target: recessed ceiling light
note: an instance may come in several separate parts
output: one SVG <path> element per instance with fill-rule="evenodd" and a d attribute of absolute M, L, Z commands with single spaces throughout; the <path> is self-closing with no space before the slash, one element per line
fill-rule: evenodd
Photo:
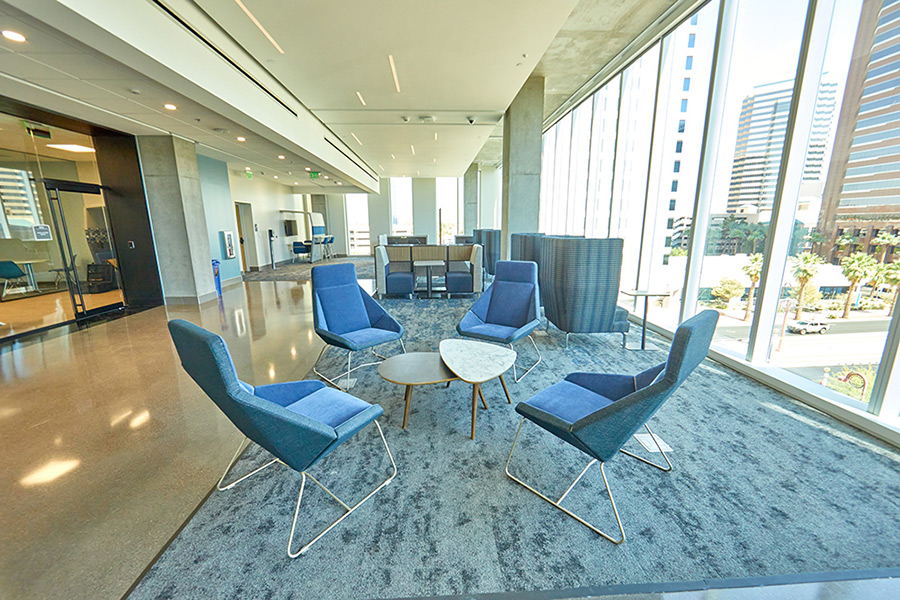
<path fill-rule="evenodd" d="M 325 178 L 323 179 L 329 179 L 329 176 L 327 175 L 322 176 Z"/>
<path fill-rule="evenodd" d="M 415 149 L 413 145 L 411 143 L 410 147 L 412 154 L 415 155 Z"/>
<path fill-rule="evenodd" d="M 433 158 L 433 163 L 436 163 L 436 158 Z"/>
<path fill-rule="evenodd" d="M 274 179 L 278 179 L 279 178 L 276 174 L 274 177 Z"/>
<path fill-rule="evenodd" d="M 390 158 L 395 159 L 395 155 L 393 153 L 389 155 L 392 157 Z"/>
<path fill-rule="evenodd" d="M 298 183 L 299 182 L 295 181 L 294 180 L 293 185 L 298 185 Z"/>
<path fill-rule="evenodd" d="M 360 102 L 363 106 L 366 106 L 366 103 L 361 94 L 359 91 L 357 91 L 355 92 Z"/>
<path fill-rule="evenodd" d="M 247 166 L 245 167 L 245 171 L 250 171 L 251 169 L 251 167 Z"/>
<path fill-rule="evenodd" d="M 239 136 L 235 139 L 239 142 L 245 142 L 246 140 L 246 138 L 242 136 Z"/>
<path fill-rule="evenodd" d="M 393 56 L 390 53 L 388 56 L 391 70 L 396 91 L 398 94 L 402 92 L 401 91 L 399 82 L 396 68 Z"/>
<path fill-rule="evenodd" d="M 434 140 L 437 141 L 438 141 L 438 134 L 436 131 L 434 134 Z"/>
<path fill-rule="evenodd" d="M 351 135 L 360 146 L 364 145 L 363 144 L 355 134 L 356 133 L 351 132 Z"/>
<path fill-rule="evenodd" d="M 305 171 L 310 172 L 311 170 L 311 168 L 309 167 L 305 167 Z"/>
<path fill-rule="evenodd" d="M 337 182 L 336 181 L 337 185 L 342 185 L 342 182 Z"/>
<path fill-rule="evenodd" d="M 2 33 L 3 37 L 11 41 L 22 43 L 26 41 L 26 37 L 20 33 L 14 31 L 8 30 L 3 30 Z"/>
<path fill-rule="evenodd" d="M 280 160 L 284 160 L 286 158 L 285 155 L 278 155 L 277 159 L 278 158 Z"/>
<path fill-rule="evenodd" d="M 177 106 L 173 104 L 169 103 L 164 104 L 164 106 L 165 110 L 173 111 L 177 110 Z"/>
<path fill-rule="evenodd" d="M 283 50 L 265 28 L 242 2 L 241 0 L 235 0 L 236 3 L 264 35 L 276 49 L 281 54 L 285 54 L 284 50 Z"/>
<path fill-rule="evenodd" d="M 96 151 L 93 148 L 84 146 L 77 144 L 47 144 L 47 147 L 71 152 L 80 153 L 92 153 Z"/>

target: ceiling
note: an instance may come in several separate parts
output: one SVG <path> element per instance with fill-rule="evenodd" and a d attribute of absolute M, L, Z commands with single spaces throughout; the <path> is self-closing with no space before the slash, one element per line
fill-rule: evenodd
<path fill-rule="evenodd" d="M 162 0 L 158 3 L 183 7 L 188 26 L 225 38 L 243 51 L 236 59 L 242 66 L 271 78 L 285 94 L 310 111 L 378 176 L 460 176 L 472 162 L 499 164 L 502 153 L 502 115 L 531 72 L 545 76 L 545 115 L 549 115 L 673 5 L 673 0 L 497 0 L 490 2 L 431 0 L 395 0 L 389 4 L 346 0 L 324 3 L 302 3 L 267 0 L 242 0 L 247 12 L 234 0 Z M 329 174 L 329 166 L 317 163 L 299 146 L 291 152 L 271 136 L 258 135 L 212 110 L 187 86 L 168 86 L 0 1 L 1 26 L 24 33 L 29 41 L 22 45 L 0 38 L 0 80 L 30 85 L 102 111 L 95 123 L 137 135 L 172 133 L 200 143 L 199 152 L 226 161 L 233 170 L 253 169 L 255 175 L 292 185 L 296 179 L 304 192 L 359 192 L 349 185 L 338 187 L 339 175 L 312 181 L 303 172 L 307 168 Z M 147 6 L 152 0 L 119 0 Z M 396 85 L 388 55 L 393 57 L 397 78 Z M 166 102 L 178 106 L 174 112 L 164 109 Z"/>

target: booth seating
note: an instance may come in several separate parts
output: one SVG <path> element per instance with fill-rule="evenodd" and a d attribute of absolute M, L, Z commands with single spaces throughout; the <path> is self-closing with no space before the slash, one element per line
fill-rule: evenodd
<path fill-rule="evenodd" d="M 425 267 L 414 267 L 415 261 L 438 260 L 443 262 L 443 266 L 431 266 L 431 277 L 444 277 L 446 285 L 442 290 L 449 294 L 464 294 L 480 293 L 483 289 L 483 251 L 481 245 L 452 245 L 448 246 L 432 245 L 390 245 L 375 247 L 376 291 L 380 298 L 387 294 L 411 296 L 416 290 L 417 279 L 429 276 Z"/>

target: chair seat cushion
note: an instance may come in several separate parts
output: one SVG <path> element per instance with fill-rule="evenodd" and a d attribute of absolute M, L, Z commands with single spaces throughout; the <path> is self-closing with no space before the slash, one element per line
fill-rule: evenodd
<path fill-rule="evenodd" d="M 460 326 L 459 330 L 462 335 L 491 341 L 496 341 L 506 343 L 512 343 L 514 335 L 518 330 L 517 328 L 494 324 L 485 323 L 483 324 Z"/>
<path fill-rule="evenodd" d="M 387 330 L 369 327 L 355 331 L 342 334 L 342 336 L 353 345 L 355 350 L 367 348 L 401 338 L 401 333 Z"/>
<path fill-rule="evenodd" d="M 523 404 L 533 407 L 550 414 L 567 423 L 572 424 L 592 413 L 613 403 L 610 399 L 568 381 L 562 381 L 543 390 Z M 525 412 L 519 410 L 517 405 L 517 411 L 526 416 L 533 417 Z"/>
<path fill-rule="evenodd" d="M 473 275 L 467 271 L 449 271 L 446 275 L 446 286 L 448 292 L 473 292 Z"/>
<path fill-rule="evenodd" d="M 322 388 L 285 407 L 288 410 L 320 422 L 334 428 L 340 425 L 371 406 L 371 405 L 353 396 L 331 388 Z"/>
<path fill-rule="evenodd" d="M 386 277 L 386 285 L 387 289 L 386 293 L 391 294 L 411 294 L 414 290 L 415 279 L 413 273 L 408 272 L 397 272 L 389 273 Z"/>

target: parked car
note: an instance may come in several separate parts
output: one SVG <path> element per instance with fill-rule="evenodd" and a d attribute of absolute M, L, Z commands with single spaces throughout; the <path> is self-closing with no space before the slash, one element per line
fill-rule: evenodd
<path fill-rule="evenodd" d="M 830 328 L 830 324 L 818 321 L 798 321 L 788 326 L 788 331 L 802 335 L 809 333 L 818 333 L 823 334 Z"/>

